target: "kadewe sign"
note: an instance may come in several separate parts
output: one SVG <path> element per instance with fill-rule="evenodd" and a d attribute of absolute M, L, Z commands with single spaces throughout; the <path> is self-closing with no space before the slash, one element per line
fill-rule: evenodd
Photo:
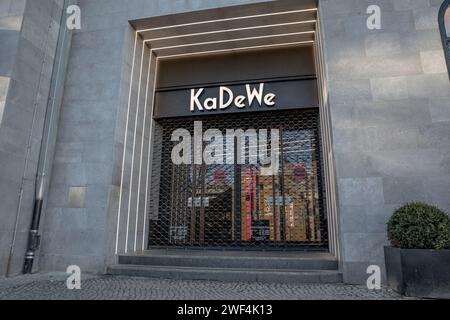
<path fill-rule="evenodd" d="M 232 113 L 269 111 L 318 107 L 317 88 L 315 79 L 302 79 L 300 80 L 291 80 L 248 83 L 225 85 L 201 86 L 193 88 L 187 88 L 168 90 L 158 90 L 155 94 L 155 105 L 154 118 L 161 118 L 221 114 Z"/>
<path fill-rule="evenodd" d="M 236 97 L 234 91 L 228 87 L 224 86 L 219 86 L 219 96 L 205 97 L 205 88 L 193 89 L 190 90 L 190 110 L 193 114 L 197 111 L 210 111 L 225 110 L 231 107 L 242 109 L 249 108 L 255 104 L 258 108 L 267 107 L 271 107 L 275 106 L 275 101 L 276 95 L 273 93 L 264 93 L 264 83 L 260 83 L 257 88 L 253 87 L 249 84 L 245 85 L 246 95 L 237 95 Z"/>

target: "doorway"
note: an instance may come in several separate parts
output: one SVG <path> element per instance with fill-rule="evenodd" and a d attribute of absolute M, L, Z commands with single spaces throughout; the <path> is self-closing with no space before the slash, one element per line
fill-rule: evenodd
<path fill-rule="evenodd" d="M 319 109 L 300 109 L 291 111 L 275 112 L 261 112 L 182 118 L 159 119 L 159 124 L 162 128 L 162 152 L 158 214 L 150 219 L 149 247 L 169 247 L 262 250 L 307 249 L 328 250 L 328 240 L 326 214 L 324 214 L 321 166 Z M 234 163 L 212 164 L 174 164 L 171 157 L 173 148 L 176 144 L 171 138 L 174 131 L 180 128 L 186 129 L 193 135 L 195 121 L 202 121 L 203 130 L 217 129 L 223 132 L 229 129 L 279 130 L 279 141 L 277 149 L 279 153 L 279 167 L 271 175 L 263 174 L 264 166 L 260 161 L 252 161 L 251 144 L 248 139 L 243 146 L 243 151 L 246 161 L 237 163 L 238 146 L 233 150 L 225 149 L 224 157 L 231 156 L 235 159 Z M 271 147 L 273 138 L 268 134 L 267 145 Z"/>

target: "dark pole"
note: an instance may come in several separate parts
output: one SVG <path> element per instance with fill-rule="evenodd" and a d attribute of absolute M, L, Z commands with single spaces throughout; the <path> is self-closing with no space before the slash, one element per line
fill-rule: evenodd
<path fill-rule="evenodd" d="M 28 245 L 24 263 L 23 272 L 24 274 L 28 274 L 32 272 L 33 261 L 35 257 L 35 253 L 39 247 L 40 241 L 40 237 L 38 234 L 43 202 L 43 199 L 36 199 L 35 202 L 32 219 L 32 221 L 29 233 Z"/>
<path fill-rule="evenodd" d="M 240 157 L 240 152 L 238 152 L 238 148 L 236 138 L 233 143 L 234 143 L 235 173 L 234 171 L 235 177 L 235 213 L 236 211 L 235 218 L 235 234 L 236 244 L 241 244 L 241 210 L 242 212 L 241 203 L 241 166 L 238 164 L 240 163 L 238 157 Z"/>
<path fill-rule="evenodd" d="M 284 144 L 283 137 L 283 127 L 280 127 L 280 145 L 281 167 L 280 186 L 282 197 L 282 207 L 281 205 L 282 210 L 280 210 L 280 223 L 281 239 L 283 242 L 285 246 L 286 244 L 286 229 L 285 231 L 286 225 L 285 226 L 286 217 L 286 213 L 285 206 L 286 208 L 285 195 L 285 182 L 284 173 L 285 175 L 284 168 L 284 149 L 283 142 Z"/>
<path fill-rule="evenodd" d="M 38 168 L 36 176 L 35 187 L 35 202 L 29 234 L 28 244 L 23 267 L 23 273 L 27 274 L 31 273 L 36 252 L 39 248 L 40 243 L 39 228 L 43 204 L 48 187 L 48 182 L 52 156 L 50 151 L 56 142 L 56 130 L 53 130 L 53 126 L 57 128 L 57 121 L 61 104 L 58 94 L 62 88 L 58 85 L 65 76 L 63 65 L 67 65 L 67 60 L 63 60 L 64 51 L 68 44 L 66 37 L 69 31 L 65 29 L 63 20 L 69 0 L 64 0 L 60 16 L 60 25 L 51 79 L 51 85 L 49 93 L 49 98 L 45 112 L 44 121 L 44 125 L 42 129 L 42 139 L 39 154 Z"/>

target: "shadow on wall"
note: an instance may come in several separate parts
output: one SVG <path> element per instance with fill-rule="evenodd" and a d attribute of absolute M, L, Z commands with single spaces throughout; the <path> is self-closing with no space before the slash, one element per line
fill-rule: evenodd
<path fill-rule="evenodd" d="M 5 17 L 0 17 L 0 41 L 1 45 L 0 52 L 0 126 L 1 126 L 5 105 L 10 82 L 10 78 L 12 75 L 16 53 L 17 51 L 20 34 L 20 30 L 22 22 L 22 16 L 7 16 Z"/>
<path fill-rule="evenodd" d="M 446 31 L 447 38 L 448 37 L 450 37 L 450 6 L 449 8 L 450 2 L 448 2 L 446 11 L 444 17 L 444 23 Z"/>
<path fill-rule="evenodd" d="M 450 0 L 446 0 L 442 5 L 439 12 L 439 18 L 438 16 L 442 40 L 444 49 L 446 54 L 446 58 L 447 66 L 449 74 L 449 79 L 450 77 Z"/>

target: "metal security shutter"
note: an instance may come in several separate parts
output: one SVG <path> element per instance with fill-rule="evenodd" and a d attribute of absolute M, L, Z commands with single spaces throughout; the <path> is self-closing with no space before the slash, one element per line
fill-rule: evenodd
<path fill-rule="evenodd" d="M 161 172 L 159 186 L 159 211 L 151 215 L 149 238 L 149 247 L 178 247 L 267 249 L 308 248 L 326 249 L 328 244 L 327 223 L 323 205 L 323 196 L 321 172 L 321 158 L 319 132 L 319 109 L 300 110 L 277 112 L 265 112 L 184 118 L 158 119 L 163 131 L 162 137 Z M 190 164 L 174 165 L 171 158 L 172 150 L 178 142 L 171 142 L 172 133 L 179 128 L 188 130 L 194 136 L 194 121 L 202 121 L 203 133 L 209 129 L 218 129 L 225 135 L 227 129 L 257 130 L 268 129 L 268 144 L 270 148 L 270 129 L 277 129 L 280 133 L 280 166 L 277 174 L 266 176 L 261 175 L 262 163 L 251 164 L 247 161 L 243 164 Z M 245 149 L 247 160 L 251 143 L 247 141 Z M 237 146 L 231 152 L 234 157 L 237 151 Z M 231 150 L 225 149 L 225 153 Z"/>

